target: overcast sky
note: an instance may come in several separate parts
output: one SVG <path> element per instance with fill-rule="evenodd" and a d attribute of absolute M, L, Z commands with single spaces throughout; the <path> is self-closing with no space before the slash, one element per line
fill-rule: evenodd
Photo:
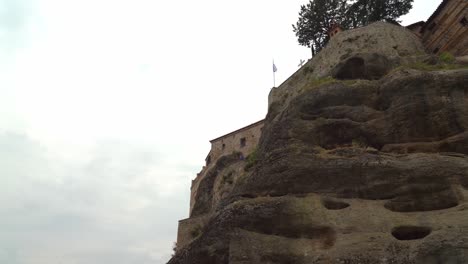
<path fill-rule="evenodd" d="M 11 264 L 149 264 L 163 264 L 170 258 L 172 244 L 176 239 L 177 221 L 188 217 L 190 183 L 202 166 L 209 149 L 209 140 L 263 118 L 266 113 L 268 92 L 273 85 L 272 62 L 274 58 L 277 68 L 277 84 L 282 82 L 296 70 L 300 60 L 311 57 L 308 49 L 297 45 L 291 24 L 295 23 L 299 9 L 307 0 L 171 1 L 143 0 L 0 0 L 0 263 Z M 414 8 L 403 20 L 404 25 L 427 19 L 441 0 L 415 0 Z"/>

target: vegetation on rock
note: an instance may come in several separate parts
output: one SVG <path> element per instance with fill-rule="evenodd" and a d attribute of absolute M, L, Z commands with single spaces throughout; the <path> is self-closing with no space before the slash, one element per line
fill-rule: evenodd
<path fill-rule="evenodd" d="M 247 156 L 247 163 L 245 167 L 245 170 L 248 170 L 256 164 L 258 160 L 258 148 L 255 148 L 252 152 L 252 153 Z"/>
<path fill-rule="evenodd" d="M 447 63 L 453 63 L 455 61 L 455 57 L 450 53 L 448 52 L 445 52 L 441 53 L 439 57 L 442 62 Z"/>
<path fill-rule="evenodd" d="M 201 227 L 199 226 L 197 226 L 197 227 L 192 230 L 191 229 L 190 235 L 191 233 L 192 238 L 196 238 L 201 235 L 202 231 Z"/>
<path fill-rule="evenodd" d="M 309 3 L 302 5 L 299 14 L 299 18 L 295 25 L 293 25 L 293 30 L 297 37 L 299 45 L 310 47 L 314 56 L 317 53 L 326 45 L 329 40 L 328 31 L 334 23 L 340 24 L 345 29 L 349 29 L 364 26 L 377 21 L 397 21 L 399 17 L 409 12 L 412 7 L 413 0 L 359 0 L 355 1 L 345 0 L 309 0 Z"/>
<path fill-rule="evenodd" d="M 300 45 L 310 47 L 312 50 L 313 55 L 319 52 L 329 40 L 327 32 L 334 21 L 340 23 L 345 21 L 345 17 L 347 6 L 346 0 L 310 0 L 307 5 L 302 5 L 299 14 L 299 19 L 295 25 L 293 25 L 293 30 L 296 34 Z"/>

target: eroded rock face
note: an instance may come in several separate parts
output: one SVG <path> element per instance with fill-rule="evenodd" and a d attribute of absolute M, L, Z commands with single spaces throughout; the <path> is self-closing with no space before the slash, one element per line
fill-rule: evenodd
<path fill-rule="evenodd" d="M 220 198 L 219 189 L 229 187 L 234 179 L 239 173 L 234 174 L 234 168 L 238 169 L 238 163 L 245 163 L 239 160 L 239 154 L 233 154 L 224 156 L 217 160 L 215 165 L 200 182 L 198 191 L 195 198 L 195 201 L 191 216 L 196 217 L 212 212 L 214 206 L 216 206 Z M 225 184 L 220 184 L 221 182 Z"/>
<path fill-rule="evenodd" d="M 390 72 L 395 66 L 386 56 L 376 53 L 357 53 L 339 63 L 337 66 L 335 66 L 331 73 L 332 77 L 333 77 L 339 80 L 351 80 L 356 79 L 377 80 L 381 78 Z"/>
<path fill-rule="evenodd" d="M 236 178 L 226 195 L 221 197 L 209 208 L 200 205 L 204 212 L 212 215 L 201 236 L 192 243 L 179 251 L 169 263 L 223 263 L 236 264 L 259 263 L 357 263 L 468 263 L 468 127 L 468 69 L 444 71 L 390 70 L 381 65 L 388 57 L 377 54 L 357 55 L 363 61 L 364 69 L 347 68 L 352 57 L 345 58 L 335 66 L 337 77 L 345 75 L 350 77 L 304 89 L 286 105 L 272 104 L 269 110 L 258 149 L 259 160 L 252 168 Z M 366 78 L 365 74 L 370 72 L 375 77 Z"/>
<path fill-rule="evenodd" d="M 331 69 L 341 62 L 353 57 L 364 56 L 364 59 L 370 59 L 374 62 L 376 58 L 370 58 L 373 56 L 379 56 L 394 65 L 402 63 L 407 56 L 421 55 L 425 54 L 424 48 L 416 36 L 410 31 L 403 27 L 383 22 L 377 22 L 365 27 L 359 28 L 342 32 L 332 39 L 322 51 L 313 58 L 310 64 L 311 76 L 318 78 L 328 76 Z M 382 65 L 375 65 L 381 68 Z"/>
<path fill-rule="evenodd" d="M 350 79 L 362 79 L 375 80 L 381 78 L 391 70 L 399 66 L 424 60 L 435 62 L 433 58 L 425 53 L 424 47 L 416 36 L 410 31 L 403 27 L 383 22 L 376 22 L 366 27 L 349 30 L 342 32 L 332 39 L 318 54 L 308 61 L 304 67 L 294 74 L 286 81 L 277 88 L 272 89 L 269 96 L 269 106 L 274 102 L 277 102 L 284 106 L 288 105 L 291 100 L 302 93 L 302 89 L 307 86 L 312 81 L 330 76 L 339 79 L 345 80 Z"/>

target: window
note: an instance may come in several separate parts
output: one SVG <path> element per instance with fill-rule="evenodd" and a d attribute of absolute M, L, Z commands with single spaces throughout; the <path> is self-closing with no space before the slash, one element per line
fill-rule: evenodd
<path fill-rule="evenodd" d="M 246 144 L 246 138 L 241 138 L 240 141 L 240 147 L 244 147 Z"/>
<path fill-rule="evenodd" d="M 226 149 L 225 148 L 225 144 L 223 142 L 222 146 L 222 150 Z"/>
<path fill-rule="evenodd" d="M 463 17 L 460 21 L 460 23 L 464 26 L 468 26 L 468 19 L 467 21 L 466 17 Z"/>
<path fill-rule="evenodd" d="M 439 50 L 439 48 L 437 48 L 433 50 L 433 53 L 437 53 Z"/>

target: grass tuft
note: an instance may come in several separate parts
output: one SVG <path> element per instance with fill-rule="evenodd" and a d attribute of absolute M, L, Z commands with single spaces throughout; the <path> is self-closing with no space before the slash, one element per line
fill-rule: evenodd
<path fill-rule="evenodd" d="M 407 64 L 396 68 L 395 70 L 414 69 L 414 70 L 427 71 L 449 70 L 460 69 L 468 69 L 468 65 L 463 65 L 452 63 L 443 63 L 432 65 L 425 63 L 421 62 L 417 62 L 415 63 Z"/>
<path fill-rule="evenodd" d="M 444 52 L 440 54 L 439 57 L 440 60 L 445 63 L 453 63 L 455 61 L 455 57 L 450 53 L 448 52 Z"/>
<path fill-rule="evenodd" d="M 199 226 L 195 227 L 195 228 L 191 230 L 190 235 L 191 233 L 192 238 L 196 238 L 202 234 L 202 230 L 201 226 Z"/>
<path fill-rule="evenodd" d="M 247 163 L 244 168 L 246 171 L 248 170 L 255 165 L 258 161 L 258 148 L 255 148 L 252 153 L 250 153 L 247 157 L 246 161 Z"/>
<path fill-rule="evenodd" d="M 337 82 L 339 81 L 331 77 L 325 77 L 323 78 L 316 78 L 309 81 L 299 90 L 302 92 L 318 87 L 322 85 L 332 83 Z"/>

